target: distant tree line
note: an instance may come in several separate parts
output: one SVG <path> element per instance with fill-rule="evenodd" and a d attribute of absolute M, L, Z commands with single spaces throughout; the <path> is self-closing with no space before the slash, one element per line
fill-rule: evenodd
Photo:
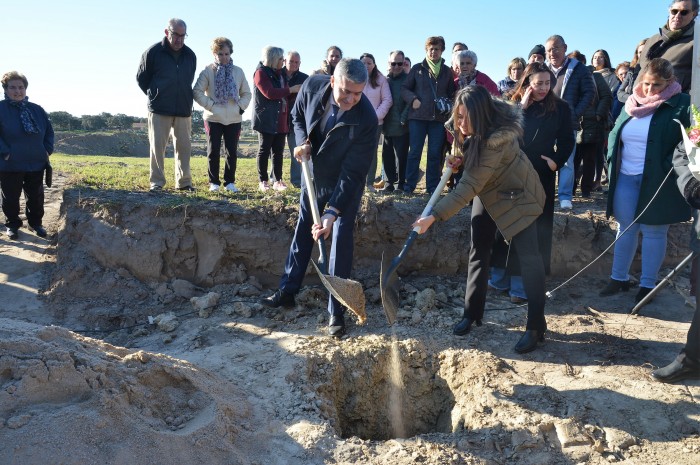
<path fill-rule="evenodd" d="M 57 111 L 48 113 L 55 130 L 80 130 L 93 131 L 109 129 L 131 129 L 133 123 L 146 122 L 146 118 L 139 118 L 119 113 L 114 115 L 104 112 L 98 115 L 84 115 L 80 117 L 76 117 L 65 111 Z"/>
<path fill-rule="evenodd" d="M 76 117 L 65 111 L 49 112 L 50 119 L 55 130 L 69 131 L 76 130 L 94 131 L 105 130 L 122 130 L 131 129 L 134 123 L 147 123 L 147 118 L 142 118 L 130 116 L 121 113 L 113 115 L 109 113 L 104 112 L 97 115 L 83 115 L 80 117 Z M 202 111 L 193 110 L 192 117 L 192 132 L 195 134 L 204 134 L 203 116 Z M 251 130 L 251 124 L 250 119 L 242 122 L 243 131 Z"/>

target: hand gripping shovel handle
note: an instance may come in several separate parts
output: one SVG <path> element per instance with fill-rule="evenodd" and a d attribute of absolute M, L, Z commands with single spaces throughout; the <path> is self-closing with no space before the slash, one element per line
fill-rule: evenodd
<path fill-rule="evenodd" d="M 321 224 L 321 222 L 313 179 L 310 172 L 308 159 L 302 159 L 301 165 L 304 178 L 313 220 L 315 224 Z M 318 243 L 320 251 L 320 256 L 318 266 L 322 274 L 328 274 L 328 264 L 327 255 L 324 238 L 319 236 Z"/>

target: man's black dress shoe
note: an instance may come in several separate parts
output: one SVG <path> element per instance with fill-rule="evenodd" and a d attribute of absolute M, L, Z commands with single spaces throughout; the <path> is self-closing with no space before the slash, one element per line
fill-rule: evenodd
<path fill-rule="evenodd" d="M 482 326 L 482 320 L 474 320 L 470 318 L 465 317 L 458 323 L 454 326 L 453 330 L 453 334 L 460 336 L 466 335 L 470 330 L 473 323 L 476 323 L 477 326 Z"/>
<path fill-rule="evenodd" d="M 685 354 L 681 354 L 670 364 L 664 367 L 658 369 L 651 372 L 651 375 L 655 380 L 666 383 L 672 383 L 687 379 L 700 379 L 700 365 L 691 366 L 687 361 Z"/>
<path fill-rule="evenodd" d="M 533 351 L 537 346 L 538 342 L 544 342 L 544 331 L 532 330 L 526 330 L 525 332 L 514 348 L 515 352 L 522 354 Z"/>
<path fill-rule="evenodd" d="M 42 238 L 46 238 L 47 237 L 47 233 L 45 229 L 41 226 L 36 227 L 32 226 L 29 226 L 29 229 L 35 232 L 36 235 Z"/>
<path fill-rule="evenodd" d="M 342 337 L 345 333 L 345 327 L 344 318 L 342 315 L 338 316 L 332 315 L 329 320 L 328 332 L 330 336 L 338 338 Z"/>
<path fill-rule="evenodd" d="M 9 226 L 6 230 L 6 233 L 9 239 L 12 240 L 17 240 L 18 238 L 18 228 L 9 228 Z"/>
<path fill-rule="evenodd" d="M 288 293 L 280 289 L 278 290 L 272 295 L 268 297 L 260 299 L 260 303 L 269 307 L 276 308 L 281 307 L 285 307 L 289 308 L 295 306 L 295 301 L 294 294 Z"/>

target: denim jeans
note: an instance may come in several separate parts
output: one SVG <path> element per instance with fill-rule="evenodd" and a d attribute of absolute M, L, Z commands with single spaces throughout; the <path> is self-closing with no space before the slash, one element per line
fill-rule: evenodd
<path fill-rule="evenodd" d="M 613 201 L 613 214 L 618 223 L 617 240 L 615 244 L 611 278 L 618 281 L 627 281 L 629 277 L 629 270 L 637 250 L 639 233 L 642 232 L 642 272 L 640 282 L 640 287 L 651 288 L 655 287 L 659 271 L 666 253 L 668 225 L 649 225 L 634 223 L 625 234 L 620 234 L 634 221 L 642 180 L 642 174 L 632 176 L 619 173 Z"/>
<path fill-rule="evenodd" d="M 558 191 L 559 201 L 566 200 L 571 201 L 573 196 L 574 179 L 575 175 L 574 170 L 574 159 L 576 152 L 576 146 L 575 144 L 572 152 L 564 166 L 559 169 L 559 180 Z M 574 138 L 576 134 L 574 130 Z"/>
<path fill-rule="evenodd" d="M 426 136 L 428 137 L 428 144 L 426 168 L 426 190 L 431 193 L 438 185 L 441 175 L 441 151 L 445 138 L 445 129 L 443 123 L 436 121 L 409 120 L 409 150 L 406 168 L 406 182 L 404 188 L 407 192 L 413 192 L 419 180 L 419 167 Z"/>
<path fill-rule="evenodd" d="M 527 299 L 527 296 L 525 292 L 522 276 L 509 275 L 504 268 L 492 267 L 491 270 L 491 277 L 489 281 L 489 285 L 494 288 L 502 291 L 509 290 L 509 295 L 512 297 L 517 297 Z"/>

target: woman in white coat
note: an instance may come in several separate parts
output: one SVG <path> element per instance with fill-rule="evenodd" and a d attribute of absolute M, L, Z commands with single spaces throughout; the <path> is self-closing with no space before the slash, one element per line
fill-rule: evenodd
<path fill-rule="evenodd" d="M 226 159 L 224 171 L 224 187 L 231 192 L 238 192 L 235 183 L 235 176 L 238 144 L 241 128 L 242 114 L 250 103 L 252 95 L 243 71 L 231 62 L 232 42 L 224 37 L 218 37 L 213 40 L 211 47 L 214 57 L 214 62 L 203 69 L 198 78 L 193 90 L 195 101 L 205 109 L 203 116 L 207 139 L 208 174 L 211 191 L 218 191 L 221 185 L 219 176 L 221 140 L 223 136 L 226 152 Z"/>

